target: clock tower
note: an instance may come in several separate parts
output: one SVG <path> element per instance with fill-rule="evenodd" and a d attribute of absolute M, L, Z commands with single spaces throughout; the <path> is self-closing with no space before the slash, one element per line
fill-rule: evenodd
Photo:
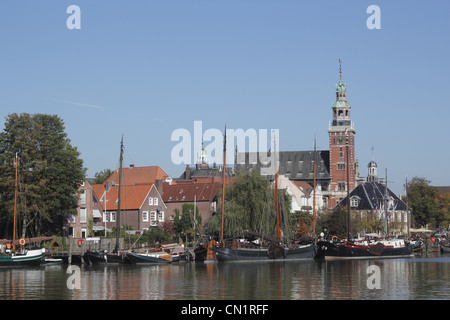
<path fill-rule="evenodd" d="M 350 116 L 351 109 L 350 104 L 346 98 L 346 84 L 343 83 L 342 78 L 341 60 L 339 60 L 340 64 L 339 72 L 340 76 L 339 82 L 336 86 L 336 100 L 333 104 L 332 109 L 332 121 L 329 125 L 329 137 L 330 173 L 331 179 L 329 187 L 329 192 L 328 208 L 334 208 L 339 202 L 339 201 L 346 197 L 348 192 L 352 190 L 356 187 L 356 183 L 357 167 L 355 159 L 355 145 L 354 137 L 356 132 Z"/>

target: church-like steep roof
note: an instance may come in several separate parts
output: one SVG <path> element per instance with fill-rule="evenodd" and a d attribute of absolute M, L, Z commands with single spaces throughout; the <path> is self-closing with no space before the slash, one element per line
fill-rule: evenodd
<path fill-rule="evenodd" d="M 353 197 L 359 197 L 358 202 L 358 206 L 351 209 L 362 210 L 377 210 L 379 211 L 384 210 L 385 197 L 386 193 L 386 185 L 376 182 L 367 182 L 357 186 L 354 190 L 351 191 L 349 195 L 350 199 Z M 396 210 L 405 211 L 407 208 L 406 204 L 395 194 L 387 187 L 387 192 L 390 199 L 392 199 L 391 206 L 387 210 Z M 337 205 L 341 205 L 345 206 L 347 202 L 347 196 Z"/>

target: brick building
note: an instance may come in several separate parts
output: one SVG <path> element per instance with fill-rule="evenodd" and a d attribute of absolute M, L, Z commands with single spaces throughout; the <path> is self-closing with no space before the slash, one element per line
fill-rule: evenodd
<path fill-rule="evenodd" d="M 355 150 L 355 136 L 356 132 L 354 123 L 351 119 L 351 108 L 350 104 L 347 100 L 346 94 L 347 85 L 342 82 L 342 70 L 340 69 L 340 78 L 336 88 L 336 100 L 332 106 L 332 119 L 329 124 L 328 132 L 329 136 L 329 150 L 299 151 L 278 151 L 278 174 L 283 175 L 294 181 L 303 181 L 313 186 L 314 178 L 314 163 L 316 166 L 316 186 L 318 186 L 323 198 L 324 207 L 333 208 L 352 190 L 363 181 L 359 176 Z M 259 157 L 247 152 L 241 153 L 236 156 L 235 171 L 246 171 L 255 170 L 262 173 L 267 166 L 259 161 Z M 274 180 L 274 175 L 267 175 L 267 179 Z M 257 159 L 257 161 L 252 161 L 249 159 Z"/>
<path fill-rule="evenodd" d="M 81 183 L 79 189 L 79 198 L 78 202 L 77 215 L 74 216 L 70 215 L 68 221 L 68 236 L 79 238 L 84 238 L 92 235 L 92 232 L 97 228 L 97 223 L 101 221 L 101 216 L 102 208 L 95 193 L 92 185 L 86 180 Z"/>

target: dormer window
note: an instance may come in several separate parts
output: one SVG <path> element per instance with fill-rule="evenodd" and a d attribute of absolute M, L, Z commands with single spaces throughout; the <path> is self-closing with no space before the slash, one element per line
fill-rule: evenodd
<path fill-rule="evenodd" d="M 352 196 L 350 199 L 350 207 L 355 208 L 357 208 L 359 205 L 359 203 L 361 199 L 359 196 Z"/>

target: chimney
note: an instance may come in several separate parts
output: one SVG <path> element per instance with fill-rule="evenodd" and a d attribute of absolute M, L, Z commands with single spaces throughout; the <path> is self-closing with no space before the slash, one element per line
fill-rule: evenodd
<path fill-rule="evenodd" d="M 190 169 L 189 165 L 186 166 L 185 175 L 185 179 L 188 180 L 190 179 Z"/>
<path fill-rule="evenodd" d="M 105 188 L 106 192 L 109 192 L 113 184 L 113 183 L 114 182 L 109 180 L 105 182 Z"/>
<path fill-rule="evenodd" d="M 155 182 L 155 186 L 159 193 L 162 194 L 163 194 L 163 180 L 157 179 Z"/>

